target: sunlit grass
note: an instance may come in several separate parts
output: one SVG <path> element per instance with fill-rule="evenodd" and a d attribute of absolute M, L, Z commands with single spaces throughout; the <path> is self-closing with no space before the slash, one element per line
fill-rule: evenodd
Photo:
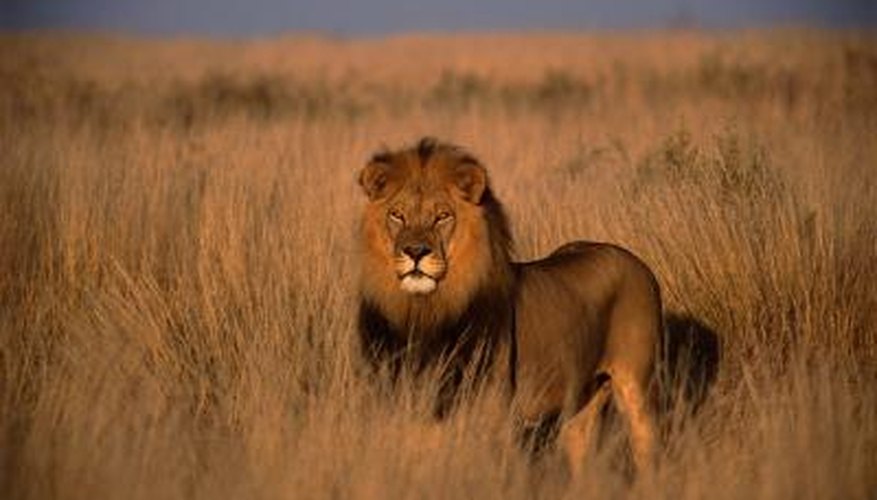
<path fill-rule="evenodd" d="M 877 301 L 871 285 L 877 273 L 877 50 L 863 36 L 793 32 L 781 35 L 605 37 L 414 37 L 384 41 L 283 40 L 249 45 L 8 36 L 0 42 L 0 462 L 0 487 L 5 498 L 460 498 L 607 497 L 704 498 L 866 498 L 877 492 Z M 364 201 L 354 180 L 365 158 L 380 145 L 400 146 L 425 133 L 461 143 L 483 160 L 511 217 L 520 259 L 533 258 L 574 237 L 610 241 L 630 247 L 657 271 L 668 309 L 690 313 L 719 332 L 723 354 L 716 384 L 696 415 L 679 405 L 667 417 L 667 444 L 656 472 L 629 484 L 615 465 L 618 439 L 610 441 L 577 484 L 568 484 L 563 462 L 549 450 L 534 461 L 513 442 L 510 416 L 490 397 L 466 407 L 438 427 L 427 416 L 424 386 L 388 392 L 363 380 L 354 334 L 357 270 L 356 223 Z"/>

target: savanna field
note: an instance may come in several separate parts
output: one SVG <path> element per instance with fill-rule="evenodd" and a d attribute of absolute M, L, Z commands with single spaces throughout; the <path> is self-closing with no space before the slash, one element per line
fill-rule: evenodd
<path fill-rule="evenodd" d="M 37 499 L 458 498 L 866 499 L 877 495 L 877 37 L 865 33 L 793 30 L 772 32 L 418 36 L 348 40 L 305 36 L 246 41 L 116 38 L 108 36 L 34 34 L 0 35 L 0 497 Z M 515 444 L 512 419 L 488 397 L 467 403 L 427 437 L 429 387 L 405 384 L 392 394 L 365 380 L 355 337 L 358 266 L 357 221 L 366 201 L 355 181 L 359 170 L 378 147 L 407 145 L 425 134 L 462 144 L 483 161 L 512 221 L 518 259 L 537 258 L 569 239 L 612 241 L 633 250 L 654 269 L 662 285 L 665 309 L 696 318 L 719 336 L 718 370 L 699 406 L 681 396 L 664 405 L 664 445 L 655 472 L 630 480 L 617 464 L 624 436 L 609 440 L 578 480 L 569 483 L 562 458 L 550 448 L 532 457 Z"/>

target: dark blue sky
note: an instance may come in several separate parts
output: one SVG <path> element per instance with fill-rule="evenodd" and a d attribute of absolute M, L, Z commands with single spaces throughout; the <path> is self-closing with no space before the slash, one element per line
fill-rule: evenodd
<path fill-rule="evenodd" d="M 49 28 L 81 29 L 159 35 L 261 36 L 300 31 L 319 31 L 342 35 L 366 35 L 418 31 L 468 31 L 472 30 L 661 28 L 671 26 L 695 26 L 705 28 L 731 28 L 785 25 L 808 25 L 838 27 L 877 27 L 877 0 L 513 0 L 326 0 L 309 2 L 282 0 L 0 0 L 0 29 Z"/>

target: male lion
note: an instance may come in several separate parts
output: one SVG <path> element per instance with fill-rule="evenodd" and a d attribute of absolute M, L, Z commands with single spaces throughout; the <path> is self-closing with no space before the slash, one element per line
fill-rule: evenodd
<path fill-rule="evenodd" d="M 363 257 L 359 327 L 364 355 L 376 366 L 389 365 L 394 372 L 405 366 L 417 373 L 428 367 L 441 367 L 438 413 L 444 413 L 467 369 L 504 381 L 512 394 L 511 408 L 524 423 L 537 423 L 550 416 L 560 416 L 560 433 L 572 473 L 577 473 L 594 441 L 596 419 L 611 397 L 628 422 L 634 461 L 640 471 L 651 463 L 656 433 L 650 388 L 662 333 L 661 304 L 657 281 L 647 266 L 627 250 L 608 244 L 584 242 L 567 243 L 542 260 L 520 263 L 511 261 L 511 237 L 505 213 L 490 188 L 485 166 L 461 148 L 425 137 L 412 147 L 375 154 L 360 173 L 359 182 L 369 198 L 362 223 Z"/>

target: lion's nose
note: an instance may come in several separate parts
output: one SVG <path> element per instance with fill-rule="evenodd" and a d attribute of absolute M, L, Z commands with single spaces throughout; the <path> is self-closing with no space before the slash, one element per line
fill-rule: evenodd
<path fill-rule="evenodd" d="M 416 243 L 414 244 L 410 244 L 403 247 L 403 252 L 417 262 L 422 258 L 427 255 L 431 253 L 431 248 L 427 244 L 421 243 Z"/>

